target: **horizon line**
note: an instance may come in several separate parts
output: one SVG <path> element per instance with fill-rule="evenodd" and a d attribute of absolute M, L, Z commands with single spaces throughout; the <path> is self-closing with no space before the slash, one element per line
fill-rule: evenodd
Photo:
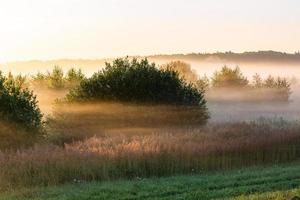
<path fill-rule="evenodd" d="M 84 58 L 67 57 L 63 58 L 63 57 L 59 58 L 39 59 L 32 59 L 12 60 L 4 62 L 0 62 L 0 65 L 12 63 L 23 62 L 46 62 L 52 61 L 73 60 L 91 61 L 106 60 L 111 60 L 119 58 L 127 58 L 125 57 L 132 58 L 145 58 L 161 56 L 178 56 L 199 55 L 204 55 L 225 54 L 236 54 L 255 53 L 270 52 L 283 54 L 290 55 L 300 55 L 300 51 L 288 52 L 284 51 L 270 50 L 258 50 L 254 51 L 225 51 L 205 52 L 199 52 L 179 53 L 162 53 L 146 55 L 130 55 L 110 57 L 87 58 L 88 57 Z"/>

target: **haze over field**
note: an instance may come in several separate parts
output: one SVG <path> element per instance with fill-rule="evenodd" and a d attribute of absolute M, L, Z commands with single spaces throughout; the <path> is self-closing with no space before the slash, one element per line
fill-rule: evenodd
<path fill-rule="evenodd" d="M 185 199 L 190 200 L 228 199 L 236 200 L 257 199 L 296 200 L 300 194 L 300 48 L 300 0 L 0 0 L 0 200 L 99 199 Z"/>

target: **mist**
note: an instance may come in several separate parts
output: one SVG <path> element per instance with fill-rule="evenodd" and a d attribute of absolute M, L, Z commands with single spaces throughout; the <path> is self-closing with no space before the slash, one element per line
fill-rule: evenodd
<path fill-rule="evenodd" d="M 233 122 L 250 121 L 262 118 L 282 118 L 286 120 L 298 120 L 300 115 L 300 107 L 298 106 L 300 102 L 300 85 L 298 81 L 300 78 L 300 64 L 285 62 L 231 62 L 224 60 L 216 59 L 200 60 L 184 59 L 174 56 L 167 59 L 153 56 L 148 59 L 159 65 L 164 64 L 173 60 L 180 60 L 190 64 L 200 77 L 206 76 L 210 78 L 216 71 L 221 69 L 225 65 L 232 68 L 238 66 L 251 83 L 252 77 L 257 73 L 263 78 L 271 75 L 275 77 L 279 76 L 287 78 L 291 83 L 291 94 L 289 102 L 285 103 L 272 103 L 264 101 L 248 101 L 255 97 L 248 94 L 246 95 L 241 91 L 224 91 L 224 94 L 220 93 L 216 94 L 209 92 L 206 93 L 210 118 L 209 123 L 218 123 Z M 65 72 L 72 67 L 79 68 L 89 77 L 94 73 L 102 69 L 105 62 L 110 62 L 112 59 L 86 60 L 65 60 L 43 61 L 32 61 L 7 63 L 6 65 L 2 65 L 1 69 L 5 72 L 11 71 L 15 74 L 22 74 L 30 76 L 38 72 L 43 72 L 50 71 L 55 65 L 59 65 Z M 67 90 L 54 91 L 43 88 L 33 88 L 38 98 L 41 110 L 47 115 L 51 114 L 54 101 L 58 98 L 62 98 L 67 94 Z"/>
<path fill-rule="evenodd" d="M 233 122 L 252 121 L 261 118 L 282 118 L 285 120 L 300 120 L 300 109 L 299 105 L 300 101 L 300 85 L 298 80 L 300 80 L 300 66 L 284 64 L 284 65 L 276 64 L 254 63 L 194 63 L 191 63 L 193 69 L 195 69 L 200 76 L 207 75 L 205 76 L 211 77 L 215 71 L 220 70 L 225 65 L 232 67 L 239 66 L 242 72 L 248 79 L 251 82 L 253 76 L 257 73 L 263 78 L 265 78 L 270 75 L 276 77 L 278 76 L 287 78 L 291 83 L 291 93 L 289 102 L 279 103 L 280 102 L 274 103 L 266 101 L 251 101 L 251 99 L 260 98 L 246 94 L 242 91 L 225 91 L 217 96 L 208 92 L 208 107 L 211 114 L 210 122 L 212 123 L 216 122 L 220 123 Z"/>

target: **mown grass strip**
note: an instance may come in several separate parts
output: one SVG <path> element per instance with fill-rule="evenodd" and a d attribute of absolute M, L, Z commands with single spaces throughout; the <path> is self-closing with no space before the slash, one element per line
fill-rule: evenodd
<path fill-rule="evenodd" d="M 126 181 L 120 181 L 97 183 L 87 183 L 71 184 L 53 187 L 43 188 L 30 188 L 14 191 L 4 194 L 0 194 L 0 200 L 17 200 L 21 199 L 28 200 L 69 200 L 120 199 L 122 200 L 137 199 L 225 199 L 235 198 L 242 199 L 253 199 L 261 193 L 265 196 L 274 195 L 269 192 L 278 191 L 284 191 L 300 187 L 300 162 L 276 166 L 272 166 L 265 168 L 258 167 L 220 173 L 222 172 L 204 175 L 184 176 L 178 176 L 166 178 L 157 178 Z"/>

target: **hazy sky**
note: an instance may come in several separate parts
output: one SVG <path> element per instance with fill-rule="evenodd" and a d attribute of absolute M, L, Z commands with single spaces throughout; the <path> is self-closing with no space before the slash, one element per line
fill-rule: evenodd
<path fill-rule="evenodd" d="M 218 51 L 235 51 L 239 52 L 253 50 L 275 50 L 291 52 L 300 50 L 300 0 L 294 0 L 0 0 L 0 62 L 14 60 L 68 58 L 96 58 L 132 55 L 143 55 L 165 53 L 211 52 Z"/>

